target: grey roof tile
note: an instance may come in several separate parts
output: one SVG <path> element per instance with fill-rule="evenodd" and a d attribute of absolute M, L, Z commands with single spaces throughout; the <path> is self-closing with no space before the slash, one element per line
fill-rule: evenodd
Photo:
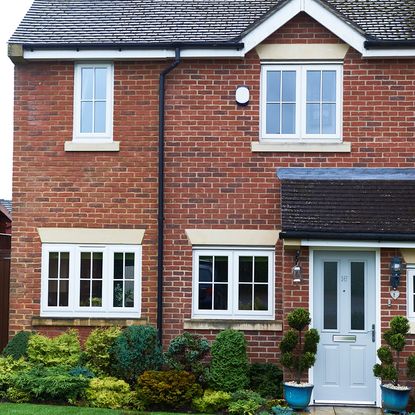
<path fill-rule="evenodd" d="M 1 199 L 0 200 L 0 204 L 4 206 L 8 211 L 11 215 L 12 211 L 12 202 L 11 200 Z"/>

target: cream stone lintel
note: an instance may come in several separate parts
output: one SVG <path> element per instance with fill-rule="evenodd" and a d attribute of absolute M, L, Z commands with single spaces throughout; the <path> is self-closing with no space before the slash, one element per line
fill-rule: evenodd
<path fill-rule="evenodd" d="M 337 44 L 323 44 L 325 45 L 317 44 L 259 44 L 256 48 L 260 60 L 338 60 L 343 60 L 350 46 L 342 42 Z"/>
<path fill-rule="evenodd" d="M 198 330 L 222 330 L 231 328 L 236 330 L 247 331 L 282 331 L 282 323 L 274 321 L 267 321 L 259 320 L 251 321 L 225 320 L 221 321 L 217 320 L 203 319 L 204 320 L 194 319 L 184 319 L 183 327 L 186 331 L 187 329 Z"/>
<path fill-rule="evenodd" d="M 248 230 L 208 229 L 186 229 L 186 234 L 189 240 L 192 245 L 209 245 L 213 246 L 217 245 L 238 246 L 275 246 L 278 240 L 280 230 Z"/>
<path fill-rule="evenodd" d="M 401 253 L 404 259 L 404 262 L 407 264 L 415 264 L 415 249 L 401 249 Z"/>
<path fill-rule="evenodd" d="M 148 320 L 145 318 L 134 319 L 112 318 L 108 319 L 100 318 L 64 318 L 36 317 L 32 317 L 32 327 L 41 326 L 68 327 L 99 327 L 118 326 L 123 327 L 135 325 L 144 325 L 148 323 Z"/>
<path fill-rule="evenodd" d="M 301 240 L 299 239 L 284 239 L 283 241 L 284 245 L 284 249 L 288 250 L 290 249 L 295 250 L 300 248 L 301 246 Z"/>
<path fill-rule="evenodd" d="M 38 228 L 38 232 L 42 243 L 52 243 L 97 244 L 135 244 L 133 245 L 141 244 L 143 239 L 145 230 L 143 229 L 99 229 L 77 228 Z"/>
<path fill-rule="evenodd" d="M 411 334 L 415 334 L 415 322 L 411 321 L 408 323 L 410 324 L 410 328 L 408 333 Z"/>
<path fill-rule="evenodd" d="M 274 143 L 252 142 L 251 145 L 251 152 L 256 152 L 305 152 L 303 153 L 312 152 L 324 153 L 331 152 L 351 152 L 351 143 L 333 143 L 329 144 L 321 143 Z"/>
<path fill-rule="evenodd" d="M 96 143 L 82 143 L 70 141 L 66 141 L 64 147 L 65 151 L 70 152 L 118 152 L 120 147 L 120 142 Z"/>

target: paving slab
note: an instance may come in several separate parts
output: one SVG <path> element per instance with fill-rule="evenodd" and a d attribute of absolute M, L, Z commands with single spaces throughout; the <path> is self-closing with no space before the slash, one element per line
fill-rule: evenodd
<path fill-rule="evenodd" d="M 320 406 L 310 406 L 307 411 L 295 412 L 296 415 L 383 415 L 382 409 L 378 408 L 373 408 L 351 407 L 342 407 Z"/>

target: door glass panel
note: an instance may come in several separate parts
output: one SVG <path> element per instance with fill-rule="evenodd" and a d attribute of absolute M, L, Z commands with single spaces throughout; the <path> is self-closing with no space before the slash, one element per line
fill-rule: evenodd
<path fill-rule="evenodd" d="M 327 330 L 337 330 L 337 305 L 338 301 L 337 296 L 337 286 L 338 284 L 337 279 L 337 262 L 324 262 L 324 272 L 323 315 L 323 328 Z"/>
<path fill-rule="evenodd" d="M 351 262 L 351 330 L 365 330 L 365 287 L 364 266 L 364 262 Z"/>

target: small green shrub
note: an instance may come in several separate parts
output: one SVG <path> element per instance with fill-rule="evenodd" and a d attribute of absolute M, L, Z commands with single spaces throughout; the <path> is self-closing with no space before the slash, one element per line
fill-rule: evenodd
<path fill-rule="evenodd" d="M 198 397 L 193 399 L 193 406 L 198 412 L 205 413 L 215 413 L 223 410 L 227 408 L 229 403 L 231 400 L 231 394 L 223 391 L 219 391 L 205 390 L 205 391 L 202 397 Z"/>
<path fill-rule="evenodd" d="M 137 397 L 136 392 L 132 392 L 128 383 L 122 380 L 117 379 L 113 377 L 107 377 L 103 378 L 96 378 L 91 380 L 89 386 L 85 392 L 85 396 L 87 405 L 93 407 L 116 409 L 127 408 L 142 409 Z"/>
<path fill-rule="evenodd" d="M 92 372 L 87 368 L 81 366 L 77 366 L 67 372 L 72 376 L 82 376 L 86 378 L 91 379 L 95 377 L 95 374 Z"/>
<path fill-rule="evenodd" d="M 146 407 L 171 408 L 182 408 L 190 405 L 193 399 L 202 395 L 202 389 L 196 382 L 194 375 L 188 372 L 171 370 L 172 371 L 146 371 L 138 378 L 137 389 L 139 399 L 143 402 Z"/>
<path fill-rule="evenodd" d="M 21 357 L 26 358 L 27 354 L 28 342 L 33 333 L 26 331 L 20 331 L 12 338 L 10 340 L 4 349 L 2 353 L 3 356 L 10 356 L 17 360 L 21 358 Z"/>
<path fill-rule="evenodd" d="M 137 377 L 147 370 L 159 370 L 164 361 L 163 353 L 157 337 L 157 330 L 151 326 L 130 326 L 124 330 L 115 340 L 110 352 L 111 360 L 111 373 L 117 377 L 124 380 L 132 386 L 136 381 Z"/>
<path fill-rule="evenodd" d="M 231 395 L 232 399 L 233 402 L 238 401 L 254 401 L 260 406 L 265 404 L 266 403 L 266 399 L 265 399 L 258 393 L 254 391 L 245 389 L 240 389 L 242 390 L 238 390 Z"/>
<path fill-rule="evenodd" d="M 31 401 L 32 397 L 31 395 L 25 392 L 13 387 L 9 387 L 6 394 L 6 399 L 11 402 L 16 403 L 26 403 Z"/>
<path fill-rule="evenodd" d="M 259 393 L 262 397 L 267 398 L 282 397 L 282 392 L 283 372 L 277 365 L 270 363 L 252 363 L 249 367 L 249 388 Z"/>
<path fill-rule="evenodd" d="M 118 336 L 122 333 L 120 327 L 110 327 L 103 329 L 99 328 L 92 331 L 85 342 L 84 348 L 83 359 L 85 366 L 98 376 L 106 375 L 110 374 L 111 359 L 110 354 L 110 350 Z"/>
<path fill-rule="evenodd" d="M 28 348 L 27 352 L 29 361 L 35 364 L 47 366 L 60 366 L 75 367 L 79 362 L 81 354 L 81 348 L 77 331 L 73 330 L 68 330 L 68 331 L 54 338 L 49 338 L 40 334 L 36 334 L 30 337 L 28 344 Z"/>
<path fill-rule="evenodd" d="M 70 402 L 74 402 L 82 393 L 88 385 L 89 380 L 83 376 L 73 376 L 69 374 L 66 366 L 44 367 L 39 366 L 18 373 L 13 380 L 13 387 L 17 391 L 24 393 L 36 400 L 54 400 Z"/>
<path fill-rule="evenodd" d="M 251 400 L 239 400 L 230 403 L 228 409 L 229 414 L 240 415 L 253 415 L 260 409 L 261 405 L 256 402 L 257 401 Z"/>
<path fill-rule="evenodd" d="M 206 366 L 204 361 L 210 350 L 209 342 L 204 338 L 195 334 L 184 332 L 183 334 L 178 336 L 171 341 L 167 351 L 165 354 L 166 362 L 172 369 L 179 370 L 184 370 L 193 373 L 198 380 L 203 380 L 205 376 Z"/>
<path fill-rule="evenodd" d="M 243 333 L 232 329 L 228 329 L 219 333 L 213 343 L 211 352 L 212 358 L 209 376 L 209 384 L 212 389 L 231 392 L 248 387 L 249 382 L 248 375 L 248 362 L 246 350 L 246 341 Z"/>
<path fill-rule="evenodd" d="M 16 375 L 21 371 L 28 369 L 29 365 L 22 357 L 18 360 L 14 360 L 12 356 L 6 357 L 0 357 L 0 391 L 5 392 L 8 388 L 12 386 L 13 380 Z"/>

